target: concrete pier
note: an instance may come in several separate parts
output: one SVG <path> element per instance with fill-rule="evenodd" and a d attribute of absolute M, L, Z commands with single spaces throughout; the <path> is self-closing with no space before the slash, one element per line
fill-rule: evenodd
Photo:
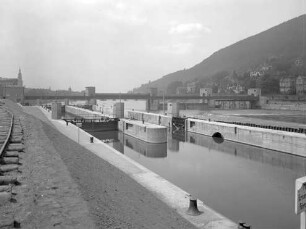
<path fill-rule="evenodd" d="M 138 120 L 146 122 L 153 124 L 159 125 L 167 127 L 171 127 L 172 123 L 172 117 L 170 117 L 166 115 L 157 114 L 153 113 L 149 113 L 137 111 L 128 111 L 128 118 L 134 120 Z"/>
<path fill-rule="evenodd" d="M 135 120 L 121 119 L 118 124 L 118 129 L 121 131 L 126 134 L 150 143 L 163 143 L 167 142 L 167 129 L 166 127 L 157 125 Z"/>

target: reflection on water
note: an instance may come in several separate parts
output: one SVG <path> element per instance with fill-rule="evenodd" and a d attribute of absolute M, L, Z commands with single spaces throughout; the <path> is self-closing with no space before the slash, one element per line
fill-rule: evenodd
<path fill-rule="evenodd" d="M 188 132 L 187 135 L 187 140 L 191 143 L 205 147 L 208 147 L 209 150 L 216 150 L 225 153 L 255 161 L 263 163 L 267 163 L 273 166 L 275 166 L 290 169 L 299 173 L 299 174 L 303 174 L 306 172 L 305 167 L 306 169 L 306 162 L 305 158 L 300 157 L 276 151 L 248 145 L 229 141 L 225 141 L 221 144 L 214 139 L 209 137 L 194 133 Z"/>
<path fill-rule="evenodd" d="M 126 146 L 143 155 L 147 157 L 156 158 L 160 158 L 167 157 L 167 143 L 148 143 L 140 140 L 128 135 L 124 135 L 124 140 L 125 146 Z"/>
<path fill-rule="evenodd" d="M 279 152 L 237 143 L 225 141 L 221 144 L 216 142 L 210 137 L 192 133 L 169 135 L 167 144 L 151 146 L 144 142 L 118 132 L 105 132 L 98 138 L 115 139 L 109 145 L 173 183 L 202 200 L 206 204 L 234 221 L 242 220 L 252 225 L 252 228 L 291 229 L 299 228 L 299 217 L 294 214 L 294 185 L 295 179 L 305 175 L 306 159 L 299 157 Z"/>
<path fill-rule="evenodd" d="M 213 136 L 212 138 L 216 143 L 220 144 L 224 142 L 224 138 L 222 137 L 217 137 Z"/>
<path fill-rule="evenodd" d="M 156 158 L 162 158 L 167 157 L 167 143 L 150 143 L 140 140 L 129 135 L 126 135 L 119 131 L 108 131 L 104 132 L 91 132 L 92 135 L 106 143 L 108 143 L 114 148 L 120 152 L 124 154 L 125 152 L 125 147 L 127 147 L 145 156 L 145 157 Z"/>

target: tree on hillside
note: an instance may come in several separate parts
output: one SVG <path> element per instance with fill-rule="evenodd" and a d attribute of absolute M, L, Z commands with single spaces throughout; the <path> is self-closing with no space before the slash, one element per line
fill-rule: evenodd
<path fill-rule="evenodd" d="M 167 87 L 166 92 L 169 96 L 170 95 L 176 94 L 176 90 L 178 87 L 182 87 L 183 85 L 184 84 L 180 81 L 175 81 L 171 82 Z"/>
<path fill-rule="evenodd" d="M 249 77 L 247 78 L 246 78 L 243 85 L 241 86 L 246 86 L 244 87 L 248 89 L 251 88 L 256 88 L 257 87 L 256 82 L 256 80 L 252 79 Z"/>
<path fill-rule="evenodd" d="M 305 75 L 306 75 L 306 66 L 302 65 L 298 66 L 294 65 L 292 65 L 289 71 L 289 74 L 294 76 Z"/>
<path fill-rule="evenodd" d="M 288 73 L 292 65 L 292 64 L 289 60 L 282 58 L 278 59 L 276 59 L 272 65 L 274 70 L 277 71 L 282 72 L 286 72 Z"/>
<path fill-rule="evenodd" d="M 257 83 L 257 86 L 260 88 L 263 95 L 270 94 L 278 94 L 279 92 L 279 80 L 274 78 L 267 74 L 265 76 L 260 79 Z"/>
<path fill-rule="evenodd" d="M 214 74 L 210 77 L 214 83 L 215 82 L 220 83 L 225 77 L 229 75 L 229 72 L 225 71 L 220 71 Z"/>

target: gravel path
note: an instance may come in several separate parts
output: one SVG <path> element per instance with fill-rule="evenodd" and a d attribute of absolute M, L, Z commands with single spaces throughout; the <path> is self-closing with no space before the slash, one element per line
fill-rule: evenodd
<path fill-rule="evenodd" d="M 159 229 L 168 228 L 194 228 L 190 223 L 181 218 L 175 210 L 171 209 L 135 181 L 119 170 L 82 147 L 57 131 L 53 127 L 39 109 L 31 107 L 23 108 L 29 115 L 24 114 L 16 105 L 9 103 L 10 109 L 19 114 L 25 126 L 25 133 L 26 157 L 23 164 L 21 183 L 25 184 L 20 187 L 18 204 L 21 210 L 17 211 L 23 228 L 155 228 Z"/>

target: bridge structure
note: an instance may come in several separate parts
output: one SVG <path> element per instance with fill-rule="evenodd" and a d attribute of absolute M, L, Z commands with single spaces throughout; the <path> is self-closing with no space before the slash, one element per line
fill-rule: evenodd
<path fill-rule="evenodd" d="M 207 99 L 211 100 L 214 99 L 223 100 L 221 99 L 228 100 L 239 100 L 258 101 L 258 97 L 247 95 L 219 95 L 204 97 L 206 96 L 192 95 L 157 95 L 153 96 L 149 94 L 145 94 L 137 93 L 138 94 L 130 93 L 95 93 L 95 96 L 79 96 L 57 95 L 25 95 L 25 100 L 38 100 L 36 99 L 45 100 L 54 100 L 65 99 L 78 100 L 99 99 L 103 100 L 112 99 L 118 99 L 129 100 L 127 99 L 136 100 L 159 100 L 163 99 L 168 100 L 172 99 L 173 100 L 184 100 Z"/>
<path fill-rule="evenodd" d="M 101 100 L 142 100 L 146 101 L 147 106 L 147 110 L 158 110 L 160 104 L 164 102 L 166 103 L 170 102 L 174 103 L 176 102 L 188 104 L 208 104 L 212 102 L 219 101 L 240 101 L 244 102 L 247 101 L 251 104 L 256 104 L 260 98 L 255 96 L 245 95 L 219 95 L 204 97 L 206 96 L 194 95 L 158 95 L 135 93 L 95 93 L 94 95 L 88 96 L 84 95 L 80 96 L 58 95 L 25 95 L 24 100 L 25 103 L 32 101 L 32 103 L 37 103 L 38 99 L 42 103 L 50 102 L 55 101 L 71 101 L 75 100 L 84 101 L 88 101 L 91 105 L 90 101 Z"/>

